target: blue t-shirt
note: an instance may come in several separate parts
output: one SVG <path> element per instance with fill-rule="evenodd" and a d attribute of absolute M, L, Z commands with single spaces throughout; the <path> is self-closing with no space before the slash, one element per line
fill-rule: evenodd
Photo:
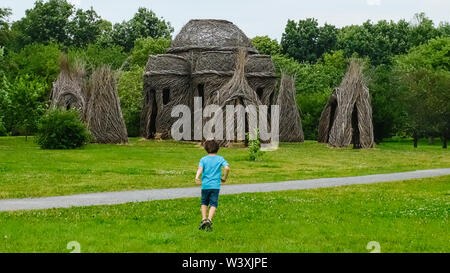
<path fill-rule="evenodd" d="M 221 167 L 229 166 L 228 165 L 227 161 L 221 156 L 216 155 L 212 156 L 209 155 L 202 157 L 199 163 L 199 167 L 203 167 L 203 171 L 201 181 L 202 179 L 202 189 L 220 189 L 221 179 Z"/>

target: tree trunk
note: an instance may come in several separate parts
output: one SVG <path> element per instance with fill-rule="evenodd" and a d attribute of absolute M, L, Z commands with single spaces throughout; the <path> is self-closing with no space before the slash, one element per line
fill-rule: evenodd
<path fill-rule="evenodd" d="M 447 138 L 445 135 L 442 139 L 442 146 L 445 150 L 447 147 Z"/>
<path fill-rule="evenodd" d="M 434 137 L 430 136 L 428 138 L 428 145 L 434 145 Z"/>
<path fill-rule="evenodd" d="M 417 133 L 414 133 L 413 136 L 414 148 L 417 148 L 418 144 L 418 137 Z"/>

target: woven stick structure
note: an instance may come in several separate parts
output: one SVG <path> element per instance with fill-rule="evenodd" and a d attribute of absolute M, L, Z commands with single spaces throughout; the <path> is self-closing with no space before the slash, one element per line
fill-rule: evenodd
<path fill-rule="evenodd" d="M 147 138 L 156 138 L 167 139 L 171 138 L 171 126 L 178 118 L 171 117 L 171 111 L 175 105 L 186 105 L 190 108 L 192 117 L 203 114 L 200 110 L 194 111 L 194 97 L 201 97 L 203 108 L 213 104 L 219 106 L 223 97 L 230 97 L 230 81 L 236 81 L 231 79 L 236 75 L 238 51 L 243 51 L 244 56 L 241 60 L 240 74 L 246 82 L 244 87 L 253 89 L 252 96 L 263 104 L 269 106 L 273 101 L 273 96 L 277 82 L 274 66 L 270 56 L 266 55 L 260 55 L 253 47 L 251 42 L 239 28 L 232 23 L 224 20 L 203 19 L 189 21 L 176 36 L 166 54 L 154 55 L 149 57 L 144 75 L 144 94 L 143 111 L 141 117 L 141 135 Z M 197 132 L 202 129 L 197 122 L 192 128 L 193 138 L 200 141 L 201 137 Z M 231 98 L 232 103 L 244 105 L 240 95 L 236 93 L 236 99 Z M 202 122 L 204 124 L 211 118 L 204 118 Z M 237 81 L 235 85 L 243 85 Z"/>
<path fill-rule="evenodd" d="M 51 95 L 51 108 L 62 108 L 67 110 L 73 108 L 80 110 L 83 119 L 85 119 L 86 98 L 85 89 L 85 81 L 84 79 L 86 75 L 84 65 L 77 60 L 71 68 L 68 61 L 67 55 L 61 55 L 60 60 L 60 72 L 56 80 L 53 84 Z"/>
<path fill-rule="evenodd" d="M 118 93 L 116 86 L 116 76 L 113 70 L 106 66 L 102 66 L 94 71 L 91 77 L 89 85 L 89 98 L 86 109 L 86 118 L 89 128 L 93 135 L 96 143 L 113 143 L 115 144 L 128 142 L 126 126 L 122 115 Z"/>
<path fill-rule="evenodd" d="M 339 87 L 335 88 L 321 115 L 319 123 L 318 142 L 327 143 L 333 147 L 348 147 L 352 142 L 355 148 L 373 148 L 374 142 L 371 102 L 369 92 L 365 82 L 361 63 L 354 59 L 350 61 L 349 67 Z"/>
<path fill-rule="evenodd" d="M 279 140 L 283 142 L 304 142 L 304 137 L 299 110 L 297 105 L 295 96 L 296 92 L 294 78 L 285 74 L 283 74 L 281 78 L 281 82 L 280 87 L 278 98 L 276 103 L 280 108 L 280 115 Z"/>
<path fill-rule="evenodd" d="M 190 85 L 190 64 L 184 58 L 171 54 L 162 54 L 150 56 L 144 76 L 144 95 L 143 110 L 141 116 L 141 133 L 144 138 L 154 138 L 157 134 L 157 138 L 166 139 L 172 138 L 170 134 L 172 124 L 178 119 L 171 117 L 171 112 L 173 107 L 179 105 L 186 105 L 190 107 L 192 103 L 192 97 Z"/>
<path fill-rule="evenodd" d="M 247 51 L 244 49 L 239 49 L 236 54 L 236 64 L 234 73 L 231 79 L 224 85 L 220 88 L 217 94 L 217 99 L 213 102 L 221 108 L 224 114 L 224 135 L 227 135 L 226 126 L 226 120 L 228 116 L 226 114 L 226 105 L 232 105 L 236 106 L 241 105 L 244 107 L 251 105 L 255 106 L 255 112 L 246 112 L 246 121 L 244 124 L 238 123 L 232 127 L 236 129 L 235 134 L 240 131 L 244 130 L 251 134 L 255 134 L 258 132 L 250 132 L 248 126 L 248 121 L 253 120 L 258 121 L 258 106 L 262 104 L 256 92 L 248 83 L 245 72 L 245 66 L 247 62 Z M 228 146 L 230 141 L 224 139 L 223 141 L 218 141 L 221 146 Z M 204 136 L 205 138 L 209 138 L 208 136 Z M 241 126 L 247 127 L 245 129 Z M 215 120 L 217 117 L 213 117 Z"/>

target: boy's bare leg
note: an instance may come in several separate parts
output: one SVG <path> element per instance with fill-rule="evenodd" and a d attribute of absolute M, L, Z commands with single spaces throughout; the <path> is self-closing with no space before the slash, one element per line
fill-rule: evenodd
<path fill-rule="evenodd" d="M 213 217 L 215 213 L 216 209 L 216 207 L 212 206 L 211 206 L 209 210 L 209 215 L 208 219 L 211 220 L 212 220 Z"/>
<path fill-rule="evenodd" d="M 206 205 L 202 205 L 201 208 L 202 215 L 202 219 L 206 219 L 207 217 L 206 218 L 207 212 L 207 207 Z"/>

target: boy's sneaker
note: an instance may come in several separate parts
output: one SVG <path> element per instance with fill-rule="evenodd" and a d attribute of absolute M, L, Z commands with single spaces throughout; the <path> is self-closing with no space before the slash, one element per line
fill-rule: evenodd
<path fill-rule="evenodd" d="M 200 226 L 199 224 L 199 229 L 202 230 L 206 228 L 207 223 L 207 219 L 203 219 L 201 222 Z"/>
<path fill-rule="evenodd" d="M 206 220 L 205 229 L 208 231 L 212 231 L 213 228 L 212 227 L 213 224 L 211 220 L 207 219 Z"/>

